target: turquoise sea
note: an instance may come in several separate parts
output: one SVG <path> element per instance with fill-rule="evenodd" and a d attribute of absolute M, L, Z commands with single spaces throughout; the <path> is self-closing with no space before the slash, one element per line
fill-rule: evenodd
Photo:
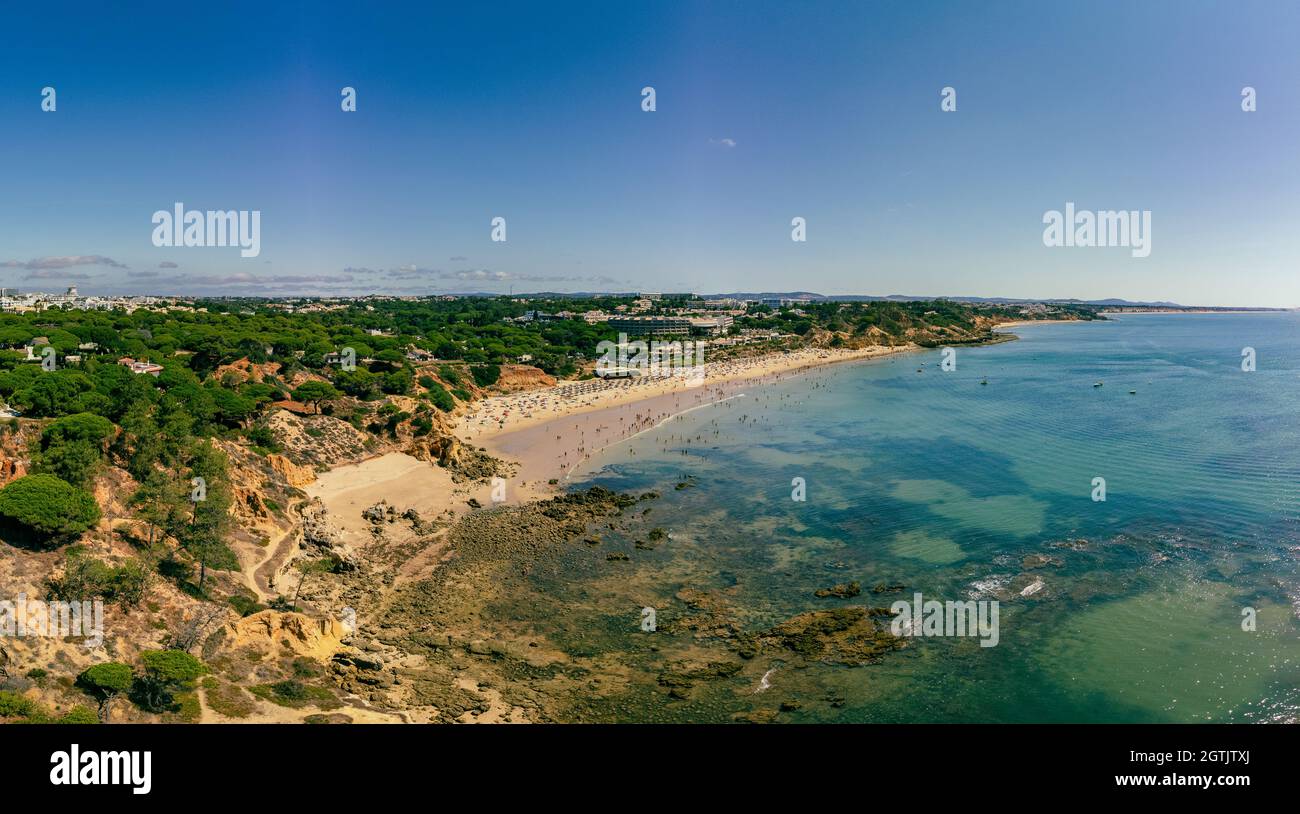
<path fill-rule="evenodd" d="M 756 627 L 827 605 L 813 590 L 857 579 L 865 590 L 854 602 L 883 606 L 918 591 L 934 600 L 1000 599 L 1000 643 L 983 649 L 975 638 L 926 637 L 872 666 L 774 669 L 767 692 L 807 696 L 810 702 L 784 720 L 884 722 L 1199 721 L 1296 721 L 1300 708 L 1300 314 L 1119 315 L 1102 322 L 1015 327 L 1019 341 L 956 350 L 956 370 L 944 372 L 939 349 L 822 369 L 752 389 L 721 404 L 694 410 L 610 449 L 575 484 L 662 493 L 653 515 L 672 541 L 635 557 L 636 584 L 659 583 L 647 605 L 684 586 L 721 591 L 746 608 L 748 624 Z M 765 690 L 743 675 L 727 690 L 736 698 Z M 905 584 L 904 593 L 873 595 L 872 585 Z M 1242 371 L 1244 347 L 1255 348 L 1257 370 Z M 806 501 L 791 499 L 795 477 L 806 482 Z M 1106 500 L 1093 500 L 1097 477 L 1105 479 Z M 1243 630 L 1243 612 L 1255 619 L 1255 630 Z M 694 486 L 673 489 L 688 474 Z"/>

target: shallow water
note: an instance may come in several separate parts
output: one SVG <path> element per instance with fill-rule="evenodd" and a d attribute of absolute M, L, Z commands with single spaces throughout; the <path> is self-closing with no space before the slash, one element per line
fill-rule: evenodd
<path fill-rule="evenodd" d="M 1021 341 L 956 351 L 956 371 L 941 372 L 939 350 L 814 370 L 668 421 L 662 427 L 611 447 L 571 483 L 662 494 L 652 515 L 674 538 L 651 552 L 637 551 L 620 578 L 598 568 L 571 577 L 557 590 L 608 596 L 613 604 L 667 602 L 683 586 L 727 591 L 753 626 L 770 625 L 799 612 L 853 602 L 883 606 L 918 591 L 934 600 L 1000 599 L 999 643 L 985 648 L 972 637 L 923 637 L 874 666 L 774 669 L 763 692 L 807 703 L 783 720 L 920 721 L 1294 721 L 1300 713 L 1300 546 L 1296 499 L 1300 473 L 1300 316 L 1290 314 L 1124 315 L 1105 322 L 1017 327 Z M 759 687 L 757 677 L 745 674 L 712 687 L 719 715 Z M 857 600 L 816 600 L 814 589 L 859 580 L 865 591 Z M 1258 370 L 1241 371 L 1241 351 L 1256 349 Z M 906 584 L 904 594 L 871 594 L 877 583 Z M 792 500 L 794 478 L 805 479 L 806 501 Z M 1241 629 L 1245 608 L 1255 609 L 1256 631 Z M 1097 477 L 1105 479 L 1105 501 L 1093 500 Z M 687 474 L 695 477 L 689 488 L 673 488 Z"/>

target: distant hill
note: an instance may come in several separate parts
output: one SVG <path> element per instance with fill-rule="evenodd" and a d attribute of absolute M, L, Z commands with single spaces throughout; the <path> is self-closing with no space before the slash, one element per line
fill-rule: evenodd
<path fill-rule="evenodd" d="M 1096 299 L 987 297 L 930 295 L 874 295 L 858 294 L 828 295 L 807 291 L 788 291 L 784 292 L 750 292 L 704 293 L 696 295 L 702 299 L 732 299 L 749 300 L 772 299 L 806 299 L 816 301 L 845 302 L 907 302 L 941 300 L 972 304 L 999 305 L 1050 304 L 1091 306 L 1106 308 L 1158 309 L 1220 311 L 1286 311 L 1288 308 L 1211 306 L 1185 305 L 1170 301 L 1131 301 L 1120 298 Z M 520 292 L 513 296 L 535 299 L 574 299 L 617 296 L 622 297 L 636 296 L 638 292 Z M 472 293 L 456 293 L 457 297 L 481 297 L 490 298 L 507 296 L 499 293 L 476 292 Z"/>
<path fill-rule="evenodd" d="M 901 302 L 922 301 L 941 299 L 962 303 L 996 305 L 1018 305 L 1036 303 L 1068 305 L 1081 305 L 1108 308 L 1155 309 L 1223 311 L 1284 311 L 1290 309 L 1266 307 L 1242 307 L 1185 305 L 1170 301 L 1131 301 L 1119 298 L 1091 299 L 1065 298 L 1023 298 L 997 297 L 889 295 L 823 295 L 812 292 L 794 292 L 734 293 L 699 295 L 705 298 L 724 298 L 747 299 L 780 298 L 792 299 L 805 298 L 815 300 L 841 302 L 860 302 L 883 301 Z"/>
<path fill-rule="evenodd" d="M 809 299 L 844 302 L 861 301 L 923 301 L 941 299 L 957 302 L 998 304 L 1059 303 L 1065 304 L 1102 306 L 1182 308 L 1191 307 L 1168 301 L 1140 302 L 1114 298 L 1094 300 L 1085 300 L 1074 298 L 1024 298 L 956 296 L 880 295 L 824 295 L 812 292 L 794 292 L 732 293 L 700 296 L 707 298 L 759 299 L 770 298 Z"/>

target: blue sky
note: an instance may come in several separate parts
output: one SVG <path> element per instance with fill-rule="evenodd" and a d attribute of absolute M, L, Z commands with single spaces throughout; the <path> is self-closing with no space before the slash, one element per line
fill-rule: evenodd
<path fill-rule="evenodd" d="M 1198 304 L 1299 306 L 1300 49 L 1294 42 L 1300 6 L 1280 3 L 785 2 L 298 4 L 232 4 L 139 4 L 127 15 L 96 4 L 8 4 L 0 16 L 0 284 L 28 290 L 78 285 L 82 291 L 229 294 L 430 293 L 469 291 L 689 290 L 1156 299 Z M 260 210 L 261 255 L 243 259 L 236 248 L 155 248 L 151 215 L 179 201 L 191 208 Z M 1122 248 L 1046 248 L 1042 215 L 1068 201 L 1083 209 L 1151 210 L 1152 253 L 1141 259 Z M 357 88 L 358 111 L 339 110 L 343 86 Z M 942 87 L 957 89 L 957 112 L 940 112 Z M 491 242 L 490 220 L 506 217 L 508 241 Z M 808 241 L 789 240 L 794 216 L 807 218 Z M 1241 88 L 1257 89 L 1258 111 L 1241 111 Z M 40 90 L 57 89 L 57 112 L 42 112 Z M 657 111 L 642 112 L 640 89 L 656 88 Z"/>

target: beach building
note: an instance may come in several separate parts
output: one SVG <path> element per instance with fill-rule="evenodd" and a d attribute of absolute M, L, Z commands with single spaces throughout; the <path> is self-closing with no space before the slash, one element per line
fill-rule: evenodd
<path fill-rule="evenodd" d="M 722 315 L 705 317 L 672 315 L 662 316 L 630 316 L 610 318 L 608 325 L 615 330 L 633 336 L 688 336 L 693 334 L 702 335 L 718 335 L 726 332 L 734 322 L 734 318 L 728 315 Z"/>
<path fill-rule="evenodd" d="M 158 377 L 163 370 L 163 366 L 148 362 L 136 360 L 129 357 L 123 357 L 118 360 L 117 364 L 128 367 L 133 374 L 149 374 Z"/>

